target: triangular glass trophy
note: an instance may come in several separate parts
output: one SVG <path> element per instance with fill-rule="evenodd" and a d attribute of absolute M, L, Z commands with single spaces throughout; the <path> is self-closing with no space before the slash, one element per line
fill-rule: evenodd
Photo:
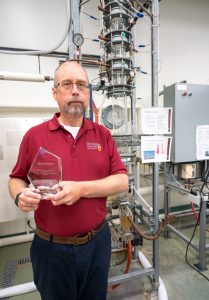
<path fill-rule="evenodd" d="M 42 198 L 47 195 L 51 193 L 54 194 L 58 191 L 59 185 L 59 183 L 62 179 L 62 165 L 61 158 L 50 152 L 42 147 L 40 147 L 35 158 L 31 167 L 28 173 L 28 178 L 34 187 L 34 188 L 39 189 L 40 193 L 42 196 Z"/>

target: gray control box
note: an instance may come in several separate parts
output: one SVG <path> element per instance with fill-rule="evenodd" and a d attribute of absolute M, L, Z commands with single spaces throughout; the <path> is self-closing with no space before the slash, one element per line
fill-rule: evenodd
<path fill-rule="evenodd" d="M 209 125 L 209 85 L 192 84 L 180 83 L 176 83 L 172 85 L 164 88 L 164 107 L 173 107 L 172 129 L 172 133 L 173 139 L 171 153 L 171 162 L 174 163 L 192 162 L 197 161 L 196 154 L 196 127 L 199 125 Z"/>

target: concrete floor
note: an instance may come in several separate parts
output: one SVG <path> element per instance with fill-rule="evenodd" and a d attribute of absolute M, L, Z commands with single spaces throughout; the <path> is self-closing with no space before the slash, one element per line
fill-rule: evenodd
<path fill-rule="evenodd" d="M 209 300 L 209 282 L 197 272 L 189 267 L 185 261 L 186 243 L 173 234 L 171 239 L 164 239 L 163 235 L 160 238 L 160 255 L 159 259 L 160 269 L 160 276 L 164 283 L 167 290 L 168 298 L 170 300 Z M 19 245 L 3 247 L 0 250 L 0 285 L 2 282 L 5 266 L 7 262 L 16 260 L 20 261 L 23 259 L 23 263 L 18 263 L 16 269 L 13 285 L 32 281 L 31 263 L 24 259 L 25 258 L 29 257 L 29 253 L 30 243 L 24 243 Z M 150 288 L 150 284 L 148 279 L 137 278 L 139 279 L 132 279 L 120 285 L 120 286 L 108 293 L 107 300 L 144 300 L 150 299 L 148 294 L 145 293 L 145 289 Z M 144 246 L 140 246 L 140 248 L 150 262 L 152 258 L 152 243 L 148 241 L 144 241 Z M 36 292 L 26 294 L 17 296 L 9 299 L 20 300 L 18 299 L 33 300 L 40 300 L 41 298 L 37 292 Z M 188 258 L 192 265 L 198 262 L 198 254 L 190 248 Z M 189 237 L 191 237 L 194 227 L 190 227 L 181 231 Z M 137 262 L 133 262 L 131 266 L 131 270 L 134 270 L 140 267 Z M 209 268 L 209 251 L 206 254 L 206 264 Z M 198 229 L 194 239 L 197 244 L 198 242 Z M 202 273 L 209 278 L 209 270 L 207 270 Z M 206 235 L 207 243 L 209 243 L 209 234 L 207 231 Z M 180 221 L 178 221 L 177 227 L 180 225 Z M 188 222 L 191 223 L 191 219 L 189 219 Z"/>

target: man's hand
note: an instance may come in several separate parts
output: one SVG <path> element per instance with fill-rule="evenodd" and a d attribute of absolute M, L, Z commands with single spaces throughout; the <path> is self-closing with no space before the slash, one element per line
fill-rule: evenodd
<path fill-rule="evenodd" d="M 39 203 L 41 199 L 41 195 L 39 194 L 39 190 L 28 188 L 24 188 L 19 197 L 18 207 L 24 212 L 27 212 L 36 210 L 38 207 Z"/>
<path fill-rule="evenodd" d="M 62 181 L 59 185 L 59 191 L 55 194 L 50 194 L 44 198 L 47 200 L 51 200 L 54 206 L 57 206 L 62 204 L 71 205 L 73 204 L 81 198 L 81 192 L 82 184 L 81 182 L 69 181 Z"/>
<path fill-rule="evenodd" d="M 128 190 L 128 176 L 125 174 L 114 174 L 116 175 L 111 175 L 99 180 L 83 181 L 78 182 L 74 181 L 64 181 L 60 182 L 59 187 L 60 191 L 56 194 L 49 194 L 45 199 L 53 201 L 52 202 L 54 206 L 64 204 L 71 205 L 78 201 L 81 198 L 95 198 L 111 196 Z"/>

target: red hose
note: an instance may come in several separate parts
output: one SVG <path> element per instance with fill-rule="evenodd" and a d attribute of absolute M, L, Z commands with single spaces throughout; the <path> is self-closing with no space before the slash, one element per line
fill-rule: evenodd
<path fill-rule="evenodd" d="M 124 273 L 124 274 L 128 273 L 131 263 L 132 247 L 131 241 L 128 241 L 127 246 L 127 262 L 126 267 Z M 112 286 L 108 288 L 108 292 L 111 292 L 112 291 L 120 285 L 122 283 L 117 283 L 119 284 L 112 285 Z"/>
<path fill-rule="evenodd" d="M 191 201 L 191 205 L 193 213 L 197 221 L 198 221 L 199 216 L 196 212 L 194 207 L 194 203 L 192 202 Z M 205 229 L 208 231 L 209 233 L 209 229 Z"/>

